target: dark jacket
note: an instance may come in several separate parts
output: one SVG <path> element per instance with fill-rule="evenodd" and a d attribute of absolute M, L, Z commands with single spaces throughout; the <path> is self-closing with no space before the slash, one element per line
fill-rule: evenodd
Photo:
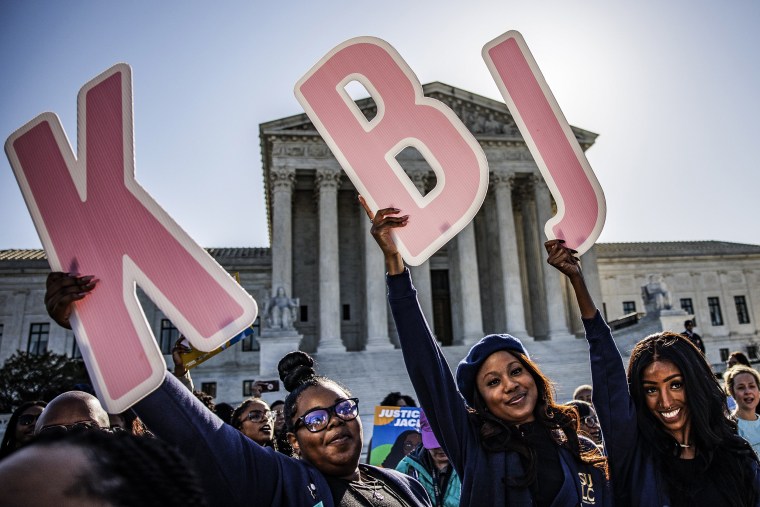
<path fill-rule="evenodd" d="M 407 369 L 419 400 L 436 437 L 462 480 L 461 506 L 532 506 L 532 497 L 528 488 L 520 488 L 507 485 L 508 479 L 524 476 L 523 468 L 518 454 L 514 452 L 488 452 L 482 447 L 479 430 L 472 421 L 443 354 L 431 333 L 419 306 L 409 272 L 387 277 L 389 301 L 398 332 Z M 558 451 L 564 476 L 564 480 L 553 506 L 609 506 L 612 502 L 608 485 L 601 470 L 577 461 L 569 450 L 559 446 Z"/>
<path fill-rule="evenodd" d="M 209 410 L 171 374 L 167 375 L 162 385 L 135 406 L 135 410 L 149 429 L 159 437 L 178 446 L 194 463 L 212 504 L 227 507 L 261 505 L 271 506 L 334 507 L 331 491 L 325 477 L 312 465 L 260 446 L 229 425 L 225 424 Z M 359 466 L 372 469 L 372 474 L 381 477 L 414 506 L 431 506 L 425 489 L 416 481 L 394 470 L 386 470 L 366 465 Z"/>
<path fill-rule="evenodd" d="M 615 485 L 615 493 L 619 505 L 642 506 L 667 506 L 671 503 L 666 492 L 666 487 L 655 464 L 654 458 L 648 451 L 638 430 L 637 416 L 635 406 L 629 392 L 628 382 L 622 359 L 612 337 L 610 329 L 598 312 L 592 320 L 583 320 L 590 349 L 591 368 L 593 385 L 593 403 L 596 409 L 604 437 L 607 454 L 609 458 L 610 476 Z M 760 470 L 756 462 L 753 462 L 755 477 L 755 490 L 760 492 Z"/>
<path fill-rule="evenodd" d="M 417 480 L 421 483 L 428 493 L 435 507 L 436 506 L 435 487 L 433 473 L 433 464 L 426 448 L 420 446 L 400 461 L 396 468 L 396 470 Z M 445 490 L 441 492 L 442 496 L 442 505 L 445 507 L 458 507 L 460 504 L 461 482 L 457 473 L 449 465 L 450 473 Z"/>

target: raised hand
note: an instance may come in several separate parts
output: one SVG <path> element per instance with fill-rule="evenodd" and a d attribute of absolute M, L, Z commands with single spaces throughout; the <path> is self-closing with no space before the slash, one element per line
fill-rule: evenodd
<path fill-rule="evenodd" d="M 404 269 L 403 261 L 391 234 L 393 228 L 403 227 L 408 223 L 409 215 L 398 216 L 401 210 L 394 208 L 385 208 L 373 213 L 362 196 L 359 196 L 359 202 L 365 210 L 370 220 L 373 224 L 370 231 L 373 237 L 380 247 L 384 255 L 387 269 L 389 274 L 396 274 L 401 273 Z"/>
<path fill-rule="evenodd" d="M 93 290 L 99 280 L 91 276 L 78 276 L 62 272 L 53 272 L 48 275 L 46 283 L 46 292 L 44 300 L 48 314 L 57 323 L 64 328 L 71 329 L 71 325 L 69 320 L 74 307 L 75 302 L 84 298 Z"/>
<path fill-rule="evenodd" d="M 574 255 L 578 252 L 568 248 L 564 245 L 564 240 L 555 240 L 545 241 L 545 247 L 548 254 L 547 263 L 551 265 L 571 279 L 578 276 L 582 276 L 582 272 L 579 258 Z"/>
<path fill-rule="evenodd" d="M 584 319 L 590 319 L 594 317 L 597 310 L 594 302 L 585 283 L 580 263 L 580 259 L 576 257 L 577 251 L 570 249 L 564 246 L 564 240 L 550 240 L 545 243 L 545 247 L 548 253 L 547 262 L 561 272 L 567 276 L 573 288 L 581 314 Z"/>

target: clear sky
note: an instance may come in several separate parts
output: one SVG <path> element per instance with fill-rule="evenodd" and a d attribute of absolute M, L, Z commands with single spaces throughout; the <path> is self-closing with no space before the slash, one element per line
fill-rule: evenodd
<path fill-rule="evenodd" d="M 423 83 L 439 81 L 501 101 L 501 97 L 479 53 L 485 43 L 509 29 L 521 31 L 569 123 L 601 135 L 586 154 L 605 192 L 609 214 L 600 241 L 717 240 L 760 244 L 759 203 L 760 173 L 757 150 L 760 140 L 760 3 L 756 0 L 707 1 L 691 0 L 618 2 L 609 0 L 433 1 L 424 0 L 263 2 L 259 1 L 70 1 L 6 0 L 0 3 L 0 136 L 3 142 L 11 133 L 43 111 L 58 113 L 71 144 L 76 146 L 76 96 L 81 85 L 119 61 L 132 65 L 133 75 L 136 172 L 138 181 L 198 243 L 205 247 L 268 246 L 258 124 L 303 112 L 293 94 L 293 84 L 330 49 L 349 38 L 367 35 L 383 38 L 396 48 Z M 0 249 L 41 246 L 6 157 L 0 157 Z"/>

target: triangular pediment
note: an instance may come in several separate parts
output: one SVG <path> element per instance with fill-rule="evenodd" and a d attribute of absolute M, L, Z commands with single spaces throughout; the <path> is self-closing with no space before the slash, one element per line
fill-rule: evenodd
<path fill-rule="evenodd" d="M 491 99 L 439 82 L 432 82 L 422 86 L 425 96 L 437 99 L 451 108 L 468 128 L 478 139 L 511 140 L 522 140 L 520 133 L 507 107 L 503 102 Z M 300 114 L 260 124 L 260 132 L 267 135 L 292 133 L 297 136 L 311 133 L 318 135 L 316 129 L 306 114 Z M 595 141 L 597 134 L 575 127 L 571 127 L 580 144 L 585 150 Z M 367 118 L 374 117 L 377 110 L 375 101 L 369 97 L 356 101 L 357 105 Z"/>

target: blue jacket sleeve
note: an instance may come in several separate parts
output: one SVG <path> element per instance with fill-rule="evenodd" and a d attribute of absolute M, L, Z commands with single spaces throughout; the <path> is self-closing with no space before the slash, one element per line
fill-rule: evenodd
<path fill-rule="evenodd" d="M 593 389 L 592 399 L 600 422 L 610 466 L 612 481 L 623 488 L 622 482 L 628 478 L 638 442 L 638 430 L 636 410 L 629 391 L 626 373 L 621 356 L 614 341 L 609 327 L 598 312 L 593 319 L 583 320 L 589 346 Z"/>
<path fill-rule="evenodd" d="M 219 505 L 249 505 L 254 498 L 254 503 L 271 506 L 281 499 L 284 459 L 288 459 L 272 450 L 258 445 L 230 426 L 225 424 L 208 409 L 172 375 L 167 373 L 164 382 L 158 389 L 136 404 L 134 408 L 147 427 L 159 437 L 179 447 L 195 465 L 210 499 Z"/>
<path fill-rule="evenodd" d="M 447 362 L 435 338 L 431 332 L 419 305 L 416 290 L 412 284 L 410 272 L 407 268 L 402 274 L 387 276 L 388 298 L 398 333 L 407 370 L 421 405 L 435 434 L 458 473 L 463 477 L 468 448 L 475 440 L 464 401 L 459 393 Z"/>

